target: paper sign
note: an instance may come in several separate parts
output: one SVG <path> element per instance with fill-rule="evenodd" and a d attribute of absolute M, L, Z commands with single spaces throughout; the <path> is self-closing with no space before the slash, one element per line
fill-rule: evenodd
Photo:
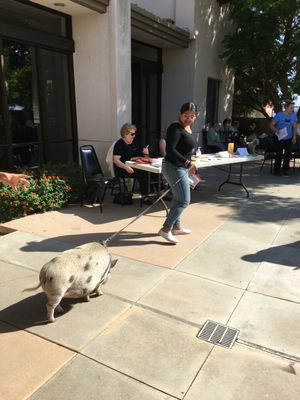
<path fill-rule="evenodd" d="M 247 148 L 243 147 L 241 148 L 237 148 L 237 154 L 240 156 L 245 156 L 249 155 L 248 150 L 247 152 Z"/>
<path fill-rule="evenodd" d="M 228 152 L 229 151 L 220 151 L 222 152 L 218 152 L 218 156 L 222 158 L 229 158 L 230 156 Z"/>
<path fill-rule="evenodd" d="M 287 136 L 288 136 L 288 132 L 286 127 L 283 128 L 278 131 L 280 132 L 276 132 L 276 134 L 279 140 L 281 140 Z"/>

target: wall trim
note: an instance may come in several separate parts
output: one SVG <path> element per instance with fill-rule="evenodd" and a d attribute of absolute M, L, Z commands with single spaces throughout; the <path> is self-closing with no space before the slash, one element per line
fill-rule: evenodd
<path fill-rule="evenodd" d="M 90 9 L 97 12 L 101 13 L 105 13 L 107 12 L 107 8 L 109 4 L 109 0 L 70 0 L 73 2 Z"/>
<path fill-rule="evenodd" d="M 174 46 L 178 47 L 187 48 L 191 41 L 190 35 L 189 31 L 187 31 L 178 27 L 173 23 L 165 19 L 159 17 L 138 6 L 135 4 L 131 4 L 131 23 L 132 27 L 147 34 L 150 37 L 155 37 L 156 41 L 158 38 Z"/>

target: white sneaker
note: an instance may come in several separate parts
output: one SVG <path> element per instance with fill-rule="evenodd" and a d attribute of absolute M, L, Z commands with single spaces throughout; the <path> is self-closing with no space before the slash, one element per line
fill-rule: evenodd
<path fill-rule="evenodd" d="M 193 232 L 189 229 L 186 229 L 182 228 L 178 230 L 177 228 L 177 230 L 175 229 L 172 230 L 172 234 L 175 235 L 185 235 L 190 234 Z"/>
<path fill-rule="evenodd" d="M 174 244 L 177 244 L 178 242 L 178 240 L 172 235 L 171 231 L 167 232 L 166 232 L 161 229 L 158 233 L 158 234 L 166 240 Z"/>

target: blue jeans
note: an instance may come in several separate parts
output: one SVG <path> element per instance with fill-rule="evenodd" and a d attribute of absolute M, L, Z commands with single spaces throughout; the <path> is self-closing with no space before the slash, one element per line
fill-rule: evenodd
<path fill-rule="evenodd" d="M 163 161 L 162 166 L 162 173 L 169 185 L 170 185 L 173 196 L 173 198 L 169 212 L 169 213 L 163 225 L 164 228 L 171 230 L 175 226 L 180 227 L 180 217 L 185 208 L 189 205 L 190 201 L 190 187 L 188 179 L 188 169 L 183 167 L 179 167 L 167 161 Z M 174 185 L 180 178 L 182 179 Z"/>

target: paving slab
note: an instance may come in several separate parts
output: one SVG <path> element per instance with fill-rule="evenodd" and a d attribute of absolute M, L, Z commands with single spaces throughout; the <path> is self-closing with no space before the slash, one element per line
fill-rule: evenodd
<path fill-rule="evenodd" d="M 162 315 L 133 307 L 133 309 L 109 327 L 90 343 L 82 352 L 92 358 L 108 366 L 164 392 L 177 397 L 182 398 L 211 349 L 211 345 L 196 338 L 197 328 L 188 325 Z"/>
<path fill-rule="evenodd" d="M 12 326 L 0 321 L 0 352 L 1 356 L 0 371 L 0 399 L 10 400 L 25 399 L 44 383 L 70 360 L 74 357 L 75 353 L 69 350 L 26 332 L 18 330 Z"/>
<path fill-rule="evenodd" d="M 0 261 L 0 285 L 13 280 L 20 279 L 22 280 L 24 278 L 33 276 L 33 272 L 29 270 L 15 265 L 7 262 Z"/>
<path fill-rule="evenodd" d="M 299 289 L 300 285 L 300 249 L 289 246 L 274 246 L 265 250 L 265 258 L 266 262 L 262 262 L 254 278 L 250 284 L 248 290 L 251 291 L 300 303 L 300 293 Z M 247 256 L 255 258 L 256 254 L 252 255 Z"/>
<path fill-rule="evenodd" d="M 105 399 L 114 400 L 119 400 L 123 399 L 134 400 L 171 400 L 172 398 L 158 391 L 119 373 L 83 356 L 79 355 L 57 374 L 39 390 L 31 396 L 28 400 L 67 400 L 65 399 L 80 400 L 84 399 L 93 400 Z"/>
<path fill-rule="evenodd" d="M 130 304 L 105 294 L 99 297 L 92 297 L 90 302 L 85 302 L 81 299 L 62 299 L 62 305 L 65 312 L 62 314 L 56 313 L 56 323 L 50 323 L 46 321 L 46 297 L 44 293 L 39 290 L 34 292 L 23 292 L 24 288 L 36 286 L 38 282 L 38 274 L 33 272 L 31 277 L 25 277 L 22 279 L 10 280 L 0 286 L 1 290 L 0 305 L 0 319 L 16 326 L 39 335 L 44 338 L 68 347 L 74 349 L 78 350 L 85 345 L 110 323 L 130 307 Z"/>
<path fill-rule="evenodd" d="M 177 264 L 181 260 L 206 237 L 209 232 L 218 228 L 230 214 L 231 210 L 227 205 L 206 203 L 204 208 L 202 203 L 195 202 L 188 207 L 183 216 L 183 224 L 193 230 L 192 236 L 180 238 L 180 246 L 175 246 L 167 242 L 157 234 L 166 217 L 165 210 L 160 206 L 156 206 L 136 221 L 108 244 L 112 253 L 143 262 L 170 268 L 174 268 Z M 103 214 L 99 214 L 99 207 L 90 207 L 70 206 L 57 211 L 48 212 L 43 214 L 35 214 L 3 224 L 4 228 L 14 229 L 61 241 L 75 246 L 85 243 L 104 240 L 127 225 L 143 210 L 137 204 L 127 207 L 108 203 L 104 208 Z M 31 247 L 25 246 L 23 250 L 33 251 Z M 201 224 L 193 217 L 197 214 Z M 48 244 L 45 238 L 43 243 Z M 197 197 L 201 198 L 198 192 Z"/>
<path fill-rule="evenodd" d="M 300 364 L 281 359 L 247 347 L 239 345 L 235 345 L 231 350 L 223 349 L 216 346 L 200 372 L 184 400 L 235 400 L 239 399 L 246 400 L 262 399 L 283 400 L 283 399 L 296 400 L 300 399 L 300 387 L 299 382 Z"/>
<path fill-rule="evenodd" d="M 300 233 L 300 219 L 298 215 L 295 219 L 294 217 L 295 213 L 291 213 L 293 214 L 290 214 L 289 221 L 285 224 L 282 227 L 278 235 L 274 241 L 274 245 L 288 245 L 300 249 L 300 239 L 299 241 Z"/>
<path fill-rule="evenodd" d="M 246 341 L 289 355 L 300 358 L 300 336 L 298 333 L 300 330 L 300 304 L 288 301 L 262 295 L 256 293 L 246 292 L 227 324 L 240 330 L 239 338 Z"/>
<path fill-rule="evenodd" d="M 126 257 L 117 256 L 118 261 L 112 272 L 112 276 L 105 286 L 105 292 L 127 300 L 135 302 L 151 289 L 165 276 L 169 273 L 169 269 L 126 258 Z"/>
<path fill-rule="evenodd" d="M 210 279 L 240 288 L 246 288 L 250 281 L 253 277 L 262 259 L 257 259 L 256 263 L 250 263 L 242 259 L 244 255 L 266 247 L 261 242 L 250 236 L 246 239 L 240 232 L 238 228 L 233 233 L 232 223 L 229 223 L 231 229 L 227 229 L 227 222 L 215 232 L 203 243 L 186 257 L 175 269 L 187 272 Z"/>
<path fill-rule="evenodd" d="M 0 237 L 0 260 L 5 261 L 39 271 L 43 265 L 62 251 L 74 247 L 74 245 L 67 244 L 57 240 L 51 239 L 39 235 L 18 231 L 17 231 L 1 236 Z"/>
<path fill-rule="evenodd" d="M 201 325 L 208 319 L 222 323 L 226 323 L 232 311 L 242 296 L 243 291 L 236 288 L 184 273 L 175 271 L 171 271 L 169 275 L 162 279 L 162 281 L 139 301 L 140 303 L 173 316 L 175 316 L 186 321 Z"/>

